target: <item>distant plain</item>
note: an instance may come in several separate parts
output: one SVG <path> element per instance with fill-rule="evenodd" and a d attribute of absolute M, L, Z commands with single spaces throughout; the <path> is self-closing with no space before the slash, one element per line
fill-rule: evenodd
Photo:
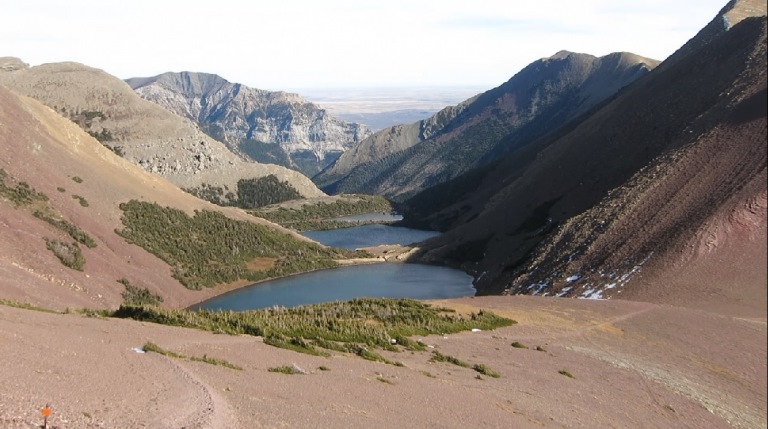
<path fill-rule="evenodd" d="M 455 87 L 395 87 L 373 88 L 304 88 L 291 90 L 325 109 L 332 115 L 342 120 L 363 123 L 375 131 L 394 125 L 415 122 L 429 117 L 445 107 L 455 105 L 488 89 L 480 86 L 457 86 Z"/>

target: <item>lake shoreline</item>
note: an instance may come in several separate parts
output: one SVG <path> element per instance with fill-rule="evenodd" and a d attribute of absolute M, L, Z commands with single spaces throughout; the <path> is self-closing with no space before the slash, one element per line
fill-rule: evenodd
<path fill-rule="evenodd" d="M 211 300 L 237 291 L 242 289 L 251 287 L 268 282 L 320 271 L 332 270 L 339 268 L 364 265 L 392 263 L 391 264 L 407 263 L 409 258 L 420 249 L 419 247 L 393 244 L 389 245 L 382 245 L 365 248 L 360 248 L 374 255 L 372 258 L 355 258 L 334 260 L 339 266 L 333 267 L 316 269 L 298 272 L 282 276 L 265 278 L 257 281 L 241 279 L 230 283 L 218 285 L 208 289 L 209 294 L 204 298 L 183 307 L 184 309 L 192 310 L 204 303 Z M 431 264 L 421 264 L 424 265 L 433 265 Z"/>

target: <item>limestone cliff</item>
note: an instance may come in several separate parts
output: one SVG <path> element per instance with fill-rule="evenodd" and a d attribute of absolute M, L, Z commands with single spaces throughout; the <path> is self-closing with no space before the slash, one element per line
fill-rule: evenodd
<path fill-rule="evenodd" d="M 324 110 L 295 94 L 278 91 L 274 92 L 253 88 L 237 83 L 232 83 L 214 74 L 183 72 L 179 73 L 166 73 L 155 77 L 127 79 L 128 83 L 140 96 L 198 124 L 207 134 L 224 143 L 233 151 L 260 162 L 273 163 L 295 169 L 310 177 L 331 163 L 342 153 L 369 135 L 370 131 L 363 125 L 344 122 L 332 117 Z"/>

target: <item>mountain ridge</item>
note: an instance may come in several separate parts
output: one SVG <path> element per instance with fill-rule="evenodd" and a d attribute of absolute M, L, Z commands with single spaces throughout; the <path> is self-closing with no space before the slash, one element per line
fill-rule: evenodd
<path fill-rule="evenodd" d="M 17 65 L 0 73 L 0 83 L 19 93 L 35 98 L 65 116 L 87 118 L 81 125 L 107 145 L 122 152 L 123 156 L 147 170 L 164 176 L 180 187 L 193 190 L 213 186 L 235 193 L 239 180 L 274 175 L 280 181 L 286 181 L 305 197 L 317 197 L 325 195 L 303 175 L 287 168 L 247 161 L 229 151 L 223 144 L 209 137 L 191 122 L 139 97 L 125 82 L 99 69 L 72 62 L 43 64 L 32 68 L 19 66 L 20 60 L 6 58 L 3 63 Z"/>
<path fill-rule="evenodd" d="M 310 177 L 332 162 L 338 155 L 371 133 L 365 126 L 338 120 L 316 105 L 307 101 L 297 94 L 280 91 L 267 91 L 228 81 L 218 75 L 185 71 L 178 73 L 170 72 L 151 77 L 125 79 L 127 83 L 142 97 L 198 124 L 206 133 L 223 142 L 234 152 L 256 161 L 273 163 L 295 169 Z"/>
<path fill-rule="evenodd" d="M 589 297 L 631 296 L 636 299 L 674 299 L 682 303 L 683 297 L 696 293 L 692 282 L 702 279 L 703 258 L 683 262 L 686 246 L 702 247 L 693 236 L 714 236 L 718 242 L 728 241 L 721 231 L 750 229 L 748 245 L 715 248 L 708 260 L 725 274 L 735 271 L 727 265 L 715 265 L 715 260 L 731 260 L 751 280 L 732 290 L 708 285 L 735 306 L 751 306 L 759 312 L 765 296 L 765 264 L 740 263 L 729 258 L 751 246 L 755 255 L 761 254 L 759 236 L 764 236 L 765 188 L 766 165 L 765 96 L 765 11 L 762 16 L 748 18 L 712 36 L 708 27 L 666 62 L 579 121 L 514 152 L 485 171 L 475 171 L 440 188 L 429 189 L 409 202 L 412 216 L 427 225 L 447 230 L 445 235 L 427 242 L 422 261 L 450 261 L 474 272 L 479 293 L 521 293 Z M 673 266 L 699 267 L 687 282 L 675 274 Z M 673 276 L 683 292 L 676 293 L 657 286 Z M 433 198 L 444 198 L 443 210 L 426 203 Z M 753 219 L 741 227 L 726 219 Z M 723 225 L 714 233 L 708 225 Z M 721 14 L 712 21 L 721 24 Z M 741 299 L 739 293 L 755 299 Z"/>
<path fill-rule="evenodd" d="M 556 128 L 579 115 L 652 69 L 659 62 L 628 53 L 614 53 L 600 58 L 590 55 L 562 51 L 554 55 L 531 63 L 502 85 L 443 110 L 427 120 L 379 131 L 339 158 L 335 164 L 312 178 L 327 193 L 348 192 L 361 192 L 381 194 L 397 200 L 403 200 L 421 190 L 456 177 L 460 174 L 487 164 L 515 147 Z"/>

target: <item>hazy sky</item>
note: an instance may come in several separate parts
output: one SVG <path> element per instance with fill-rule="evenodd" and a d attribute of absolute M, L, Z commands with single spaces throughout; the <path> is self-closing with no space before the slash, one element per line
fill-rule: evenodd
<path fill-rule="evenodd" d="M 430 85 L 465 85 L 491 87 L 501 84 L 532 61 L 563 49 L 601 56 L 616 51 L 628 51 L 663 61 L 714 17 L 727 0 L 551 0 L 545 1 L 489 0 L 221 0 L 213 1 L 141 0 L 127 1 L 97 0 L 0 0 L 0 56 L 15 56 L 32 65 L 50 62 L 74 61 L 102 69 L 121 78 L 151 76 L 168 71 L 194 71 L 216 73 L 229 80 L 264 89 Z"/>

